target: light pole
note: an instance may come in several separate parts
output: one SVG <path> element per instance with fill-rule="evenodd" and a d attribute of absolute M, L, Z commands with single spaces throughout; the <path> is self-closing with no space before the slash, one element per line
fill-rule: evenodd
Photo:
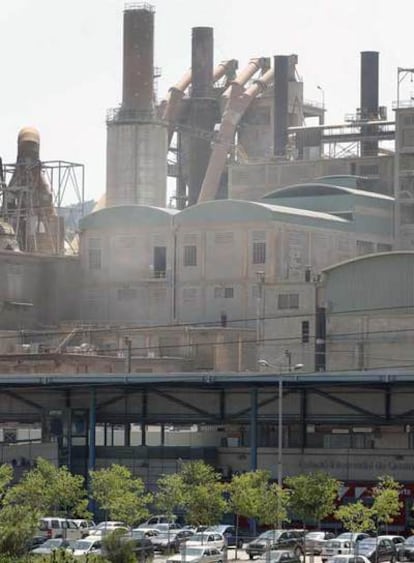
<path fill-rule="evenodd" d="M 278 385 L 278 441 L 277 464 L 277 480 L 279 487 L 283 487 L 283 378 L 281 365 L 277 366 L 270 363 L 264 359 L 259 359 L 258 363 L 261 367 L 274 368 L 279 370 Z M 292 366 L 291 360 L 292 358 L 292 354 L 289 350 L 285 350 L 284 356 L 288 361 L 288 373 L 302 369 L 304 366 L 301 362 Z"/>
<path fill-rule="evenodd" d="M 322 100 L 322 118 L 320 122 L 320 123 L 322 126 L 325 122 L 325 90 L 319 85 L 317 85 L 317 89 L 321 92 Z"/>

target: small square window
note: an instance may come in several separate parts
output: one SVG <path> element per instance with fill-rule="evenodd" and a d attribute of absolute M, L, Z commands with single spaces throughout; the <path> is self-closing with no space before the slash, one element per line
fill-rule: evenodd
<path fill-rule="evenodd" d="M 195 245 L 185 245 L 184 248 L 184 266 L 197 266 L 197 246 Z"/>
<path fill-rule="evenodd" d="M 302 321 L 302 343 L 309 343 L 310 339 L 310 330 L 309 321 Z"/>
<path fill-rule="evenodd" d="M 266 242 L 253 242 L 253 264 L 265 264 L 266 262 Z"/>
<path fill-rule="evenodd" d="M 92 270 L 100 270 L 102 267 L 102 260 L 101 249 L 95 248 L 89 248 L 88 251 L 88 261 L 89 269 Z"/>

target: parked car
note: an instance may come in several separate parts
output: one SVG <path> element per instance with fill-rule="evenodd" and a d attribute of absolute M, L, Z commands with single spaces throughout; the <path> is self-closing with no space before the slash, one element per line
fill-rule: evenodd
<path fill-rule="evenodd" d="M 224 549 L 225 543 L 225 539 L 223 535 L 219 533 L 215 532 L 206 532 L 206 531 L 199 534 L 195 534 L 189 537 L 189 539 L 182 544 L 184 552 L 191 547 L 199 547 L 203 546 L 214 547 L 220 550 Z"/>
<path fill-rule="evenodd" d="M 69 539 L 80 539 L 81 535 L 81 532 L 73 519 L 54 517 L 42 517 L 39 522 L 37 535 L 42 536 L 46 539 L 60 538 Z"/>
<path fill-rule="evenodd" d="M 177 555 L 171 557 L 167 559 L 166 563 L 223 563 L 223 553 L 218 549 L 214 547 L 206 546 L 202 546 L 198 547 L 189 547 L 183 552 Z"/>
<path fill-rule="evenodd" d="M 406 540 L 407 539 L 402 536 L 396 535 L 382 535 L 380 536 L 384 539 L 388 539 L 394 543 L 398 550 L 398 546 L 399 546 L 405 542 Z"/>
<path fill-rule="evenodd" d="M 56 538 L 50 539 L 45 541 L 42 545 L 30 551 L 30 554 L 35 555 L 50 555 L 54 551 L 60 549 L 67 549 L 70 545 L 69 541 L 62 538 Z"/>
<path fill-rule="evenodd" d="M 208 527 L 204 532 L 217 532 L 223 535 L 225 539 L 226 546 L 231 547 L 236 546 L 236 530 L 234 526 L 230 525 L 215 525 L 217 526 Z M 237 540 L 237 547 L 240 548 L 243 546 L 243 538 L 238 535 Z"/>
<path fill-rule="evenodd" d="M 391 563 L 395 563 L 396 559 L 396 546 L 391 540 L 385 539 L 381 536 L 377 537 L 366 538 L 358 543 L 357 551 L 357 555 L 361 555 L 366 557 L 373 563 L 379 563 L 383 561 L 390 561 Z"/>
<path fill-rule="evenodd" d="M 76 541 L 72 548 L 72 554 L 76 557 L 84 556 L 90 554 L 101 554 L 102 546 L 102 540 L 94 536 L 89 536 L 87 537 Z"/>
<path fill-rule="evenodd" d="M 368 559 L 364 556 L 351 554 L 346 554 L 348 555 L 338 555 L 334 557 L 334 558 L 330 560 L 330 563 L 370 563 Z"/>
<path fill-rule="evenodd" d="M 353 555 L 355 551 L 355 545 L 365 539 L 371 537 L 367 534 L 363 533 L 356 533 L 344 532 L 336 538 L 332 540 L 327 540 L 322 550 L 321 557 L 322 563 L 324 563 L 330 559 L 338 555 Z"/>
<path fill-rule="evenodd" d="M 160 524 L 171 524 L 176 522 L 176 516 L 172 517 L 169 515 L 156 515 L 152 516 L 144 522 L 139 525 L 138 528 L 145 528 L 147 527 L 152 528 Z"/>
<path fill-rule="evenodd" d="M 326 541 L 334 538 L 335 536 L 332 532 L 324 531 L 312 531 L 307 533 L 306 533 L 304 542 L 306 553 L 320 555 L 323 547 Z"/>
<path fill-rule="evenodd" d="M 152 560 L 154 553 L 154 547 L 151 540 L 147 537 L 145 533 L 138 529 L 139 530 L 134 530 L 130 533 L 125 535 L 125 540 L 131 539 L 133 542 L 135 555 L 138 561 L 145 561 L 148 559 Z"/>
<path fill-rule="evenodd" d="M 153 536 L 150 538 L 155 551 L 158 551 L 163 553 L 168 552 L 178 552 L 180 547 L 181 543 L 185 541 L 194 535 L 190 530 L 172 530 L 168 531 L 165 531 Z"/>
<path fill-rule="evenodd" d="M 256 560 L 261 563 L 302 563 L 300 556 L 295 555 L 295 553 L 291 551 L 279 550 L 273 550 L 268 553 L 262 558 Z"/>
<path fill-rule="evenodd" d="M 255 556 L 264 554 L 266 551 L 283 550 L 293 551 L 298 556 L 303 555 L 303 536 L 300 531 L 294 530 L 268 530 L 260 535 L 259 537 L 247 544 L 245 550 L 251 560 Z"/>
<path fill-rule="evenodd" d="M 96 524 L 92 521 L 87 520 L 83 519 L 73 519 L 73 520 L 80 530 L 81 532 L 81 537 L 85 537 L 89 535 L 92 530 L 96 528 Z"/>
<path fill-rule="evenodd" d="M 124 522 L 120 521 L 103 521 L 96 525 L 94 529 L 97 530 L 104 529 L 106 530 L 110 529 L 125 528 L 127 529 L 128 527 Z"/>
<path fill-rule="evenodd" d="M 400 561 L 414 561 L 414 535 L 409 537 L 401 544 L 397 545 L 397 559 Z"/>

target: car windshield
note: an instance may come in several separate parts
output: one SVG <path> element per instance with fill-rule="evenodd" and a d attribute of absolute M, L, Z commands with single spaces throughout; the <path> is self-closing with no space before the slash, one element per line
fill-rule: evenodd
<path fill-rule="evenodd" d="M 363 549 L 367 547 L 375 547 L 377 543 L 377 539 L 375 538 L 367 538 L 365 539 L 364 539 L 358 543 L 358 548 L 359 550 Z"/>
<path fill-rule="evenodd" d="M 306 534 L 306 538 L 309 539 L 322 539 L 324 536 L 323 532 L 310 532 Z"/>
<path fill-rule="evenodd" d="M 198 542 L 206 542 L 209 537 L 209 534 L 196 534 L 190 537 L 191 541 Z"/>
<path fill-rule="evenodd" d="M 62 540 L 60 539 L 49 539 L 41 546 L 42 548 L 45 547 L 47 548 L 52 547 L 60 547 Z"/>
<path fill-rule="evenodd" d="M 187 548 L 185 551 L 185 557 L 200 557 L 203 555 L 203 551 L 202 549 L 194 548 Z"/>
<path fill-rule="evenodd" d="M 75 542 L 74 546 L 73 546 L 75 550 L 80 550 L 85 551 L 89 549 L 93 544 L 93 542 L 91 542 L 83 540 L 80 540 Z"/>
<path fill-rule="evenodd" d="M 336 538 L 339 539 L 350 540 L 355 538 L 355 534 L 348 532 L 346 532 L 341 534 Z"/>
<path fill-rule="evenodd" d="M 260 535 L 258 539 L 270 539 L 277 538 L 280 536 L 281 532 L 277 530 L 268 530 Z"/>
<path fill-rule="evenodd" d="M 170 531 L 164 531 L 158 534 L 154 537 L 161 539 L 166 539 L 174 537 L 177 533 L 178 532 L 172 530 Z"/>

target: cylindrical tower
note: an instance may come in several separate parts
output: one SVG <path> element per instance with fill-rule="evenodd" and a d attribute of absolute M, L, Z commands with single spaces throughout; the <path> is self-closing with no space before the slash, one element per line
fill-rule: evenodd
<path fill-rule="evenodd" d="M 289 56 L 281 56 L 274 56 L 274 106 L 273 110 L 274 134 L 273 148 L 274 156 L 279 157 L 286 157 L 286 151 L 288 136 L 288 118 L 289 70 Z"/>
<path fill-rule="evenodd" d="M 107 117 L 107 162 L 106 185 L 106 206 L 141 204 L 164 207 L 166 203 L 167 157 L 167 132 L 166 125 L 154 117 L 154 98 L 153 83 L 154 65 L 153 61 L 154 43 L 154 8 L 148 4 L 128 4 L 124 13 L 123 80 L 123 98 L 121 107 L 109 111 Z"/>
<path fill-rule="evenodd" d="M 218 109 L 216 101 L 213 97 L 213 61 L 214 51 L 213 28 L 207 27 L 194 27 L 192 31 L 192 81 L 189 118 L 189 123 L 194 132 L 189 141 L 188 205 L 196 204 L 207 168 L 211 152 L 211 140 L 208 133 L 213 132 L 217 117 Z"/>
<path fill-rule="evenodd" d="M 140 111 L 152 111 L 153 106 L 154 46 L 154 10 L 152 6 L 145 4 L 127 5 L 124 13 L 123 26 L 124 30 L 123 41 L 123 92 L 122 105 L 124 109 L 132 109 Z"/>
<path fill-rule="evenodd" d="M 373 121 L 378 119 L 379 109 L 379 53 L 375 51 L 363 51 L 361 55 L 360 104 L 360 112 L 362 121 Z M 378 140 L 374 140 L 377 129 L 375 126 L 362 126 L 361 133 L 363 137 L 371 137 L 370 140 L 361 140 L 361 156 L 374 156 L 378 154 Z"/>

